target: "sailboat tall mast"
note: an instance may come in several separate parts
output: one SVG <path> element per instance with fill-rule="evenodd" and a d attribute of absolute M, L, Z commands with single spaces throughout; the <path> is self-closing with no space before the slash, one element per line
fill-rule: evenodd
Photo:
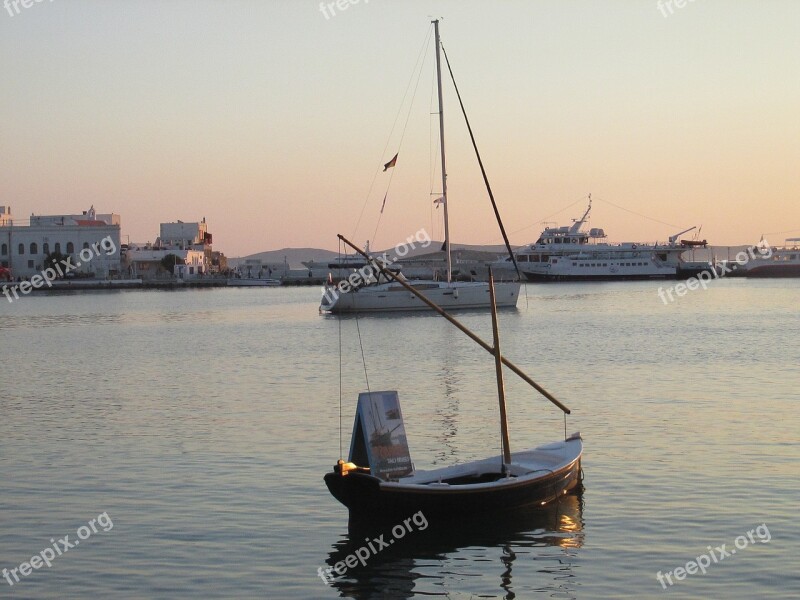
<path fill-rule="evenodd" d="M 447 282 L 450 283 L 452 279 L 452 264 L 450 244 L 448 207 L 447 190 L 444 128 L 443 101 L 440 50 L 441 47 L 439 33 L 439 20 L 433 20 L 435 33 L 436 61 L 438 96 L 439 112 L 440 145 L 441 159 L 442 189 L 442 202 L 444 209 L 445 245 L 447 264 Z"/>

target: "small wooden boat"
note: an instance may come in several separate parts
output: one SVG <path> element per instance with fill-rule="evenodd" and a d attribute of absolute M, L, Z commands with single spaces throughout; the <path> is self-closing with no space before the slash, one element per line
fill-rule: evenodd
<path fill-rule="evenodd" d="M 567 414 L 571 411 L 503 356 L 500 351 L 493 275 L 489 272 L 489 282 L 494 344 L 489 345 L 418 290 L 374 261 L 374 267 L 412 293 L 495 357 L 503 455 L 427 471 L 414 471 L 407 444 L 398 395 L 395 391 L 365 392 L 360 394 L 348 461 L 340 460 L 324 478 L 330 493 L 350 510 L 351 519 L 371 517 L 378 519 L 408 516 L 421 510 L 429 518 L 484 515 L 491 512 L 506 512 L 529 506 L 546 504 L 577 488 L 581 481 L 582 440 L 578 433 L 573 434 L 565 439 L 535 448 L 512 453 L 509 442 L 502 366 L 508 367 Z M 341 240 L 367 259 L 367 254 L 340 235 Z"/>
<path fill-rule="evenodd" d="M 325 475 L 325 481 L 332 495 L 354 513 L 409 516 L 421 510 L 429 518 L 453 515 L 481 515 L 490 512 L 503 512 L 533 505 L 544 505 L 560 497 L 580 484 L 582 441 L 576 434 L 566 440 L 511 454 L 509 464 L 496 457 L 428 471 L 418 471 L 397 480 L 384 480 L 371 474 L 369 468 L 356 466 L 354 462 L 337 464 L 334 471 Z"/>

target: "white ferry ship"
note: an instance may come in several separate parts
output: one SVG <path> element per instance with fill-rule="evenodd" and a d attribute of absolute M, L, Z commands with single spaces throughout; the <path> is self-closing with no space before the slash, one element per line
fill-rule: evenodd
<path fill-rule="evenodd" d="M 691 276 L 711 268 L 710 263 L 684 261 L 682 256 L 687 249 L 699 246 L 707 247 L 706 241 L 678 241 L 678 237 L 696 228 L 690 228 L 670 237 L 667 244 L 624 243 L 610 244 L 602 241 L 607 237 L 603 229 L 592 228 L 587 231 L 582 230 L 591 210 L 591 196 L 589 204 L 582 218 L 574 219 L 572 226 L 546 227 L 535 243 L 517 249 L 514 254 L 521 273 L 530 281 L 582 281 L 672 279 Z M 492 263 L 492 268 L 503 272 L 514 267 L 509 256 Z"/>

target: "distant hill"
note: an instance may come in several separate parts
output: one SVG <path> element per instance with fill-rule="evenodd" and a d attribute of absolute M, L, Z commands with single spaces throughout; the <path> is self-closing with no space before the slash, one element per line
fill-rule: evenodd
<path fill-rule="evenodd" d="M 339 253 L 328 250 L 315 248 L 284 248 L 279 250 L 266 251 L 242 257 L 228 258 L 228 263 L 234 267 L 248 259 L 253 259 L 271 263 L 283 263 L 285 258 L 291 268 L 303 268 L 302 262 L 311 260 L 320 261 L 328 261 L 337 257 Z M 491 245 L 483 246 L 479 245 L 457 244 L 452 245 L 452 251 L 460 250 L 493 254 L 505 254 L 505 247 L 501 245 Z M 407 258 L 439 251 L 444 243 L 440 241 L 434 241 L 426 248 L 419 246 L 408 253 Z M 386 251 L 392 255 L 394 249 L 392 248 Z M 382 254 L 383 250 L 376 253 Z"/>
<path fill-rule="evenodd" d="M 302 262 L 312 260 L 323 262 L 328 261 L 338 256 L 338 253 L 329 250 L 314 248 L 285 248 L 278 250 L 266 251 L 243 257 L 228 258 L 229 264 L 234 267 L 248 259 L 257 259 L 263 262 L 284 263 L 284 256 L 290 267 L 299 269 L 303 268 Z M 505 255 L 506 251 L 504 245 L 484 245 L 452 244 L 453 252 L 463 251 L 461 259 L 491 260 L 493 256 Z M 735 257 L 737 252 L 750 246 L 710 246 L 706 249 L 696 249 L 694 260 L 711 260 L 714 255 L 718 261 Z M 417 257 L 421 255 L 430 255 L 425 258 L 433 260 L 442 259 L 443 255 L 439 254 L 442 245 L 442 241 L 434 241 L 426 248 L 419 247 L 410 251 L 405 258 Z M 691 260 L 691 253 L 687 252 L 684 258 Z M 382 250 L 376 254 L 383 254 Z"/>
<path fill-rule="evenodd" d="M 332 251 L 314 248 L 285 248 L 278 250 L 266 251 L 250 255 L 243 257 L 229 258 L 228 263 L 234 267 L 246 260 L 251 259 L 259 260 L 263 262 L 278 263 L 288 262 L 290 268 L 303 268 L 302 262 L 311 260 L 324 261 L 328 261 L 336 257 L 337 253 Z"/>

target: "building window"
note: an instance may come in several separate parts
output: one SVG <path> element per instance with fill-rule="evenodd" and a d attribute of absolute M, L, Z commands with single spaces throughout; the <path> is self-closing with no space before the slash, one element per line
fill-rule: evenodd
<path fill-rule="evenodd" d="M 55 248 L 54 252 L 58 254 L 62 253 L 61 252 L 61 246 L 59 242 L 56 242 L 55 244 Z"/>
<path fill-rule="evenodd" d="M 34 242 L 30 244 L 30 253 L 31 255 L 35 255 L 38 254 L 38 247 L 36 243 Z"/>
<path fill-rule="evenodd" d="M 20 255 L 24 255 L 24 244 L 20 243 L 18 246 L 18 254 Z"/>
<path fill-rule="evenodd" d="M 85 249 L 89 249 L 89 244 L 88 242 L 84 242 L 82 248 Z"/>
<path fill-rule="evenodd" d="M 28 268 L 34 268 L 34 260 L 28 260 Z"/>
<path fill-rule="evenodd" d="M 8 245 L 4 243 L 0 248 L 0 254 L 3 256 L 7 256 L 8 254 Z"/>
<path fill-rule="evenodd" d="M 43 252 L 45 255 L 49 254 L 49 244 L 46 242 L 44 242 L 43 245 Z"/>
<path fill-rule="evenodd" d="M 66 249 L 67 254 L 71 255 L 72 254 L 74 253 L 74 244 L 71 242 L 67 242 Z"/>

